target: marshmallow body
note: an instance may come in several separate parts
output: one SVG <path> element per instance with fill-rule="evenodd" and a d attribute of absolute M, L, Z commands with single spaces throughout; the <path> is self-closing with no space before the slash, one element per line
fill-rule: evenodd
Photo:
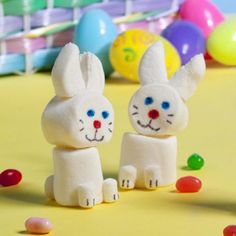
<path fill-rule="evenodd" d="M 157 173 L 158 179 L 158 186 L 165 186 L 174 183 L 176 180 L 176 167 L 177 145 L 177 141 L 175 136 L 173 136 L 162 138 L 150 137 L 136 134 L 128 133 L 124 133 L 121 150 L 120 170 L 126 166 L 133 166 L 136 170 L 136 178 L 134 182 L 134 187 L 139 188 L 146 188 L 145 179 L 145 175 L 147 175 L 149 169 L 156 168 L 159 173 Z M 122 181 L 121 176 L 119 176 L 120 183 Z"/>
<path fill-rule="evenodd" d="M 60 205 L 71 206 L 79 206 L 79 197 L 84 197 L 79 195 L 79 188 L 82 186 L 89 188 L 95 200 L 95 204 L 102 202 L 102 191 L 103 179 L 101 166 L 98 152 L 96 148 L 90 148 L 77 150 L 73 149 L 65 149 L 56 147 L 53 151 L 54 171 L 54 179 L 53 183 L 54 195 L 55 199 Z"/>

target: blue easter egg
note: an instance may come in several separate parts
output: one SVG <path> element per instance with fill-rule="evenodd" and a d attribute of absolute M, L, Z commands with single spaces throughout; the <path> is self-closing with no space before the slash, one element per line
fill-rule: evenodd
<path fill-rule="evenodd" d="M 81 52 L 89 52 L 93 53 L 101 60 L 106 77 L 112 73 L 113 69 L 110 62 L 109 57 L 109 50 L 113 41 L 117 37 L 118 33 L 117 28 L 108 14 L 104 11 L 97 9 L 93 9 L 95 10 L 90 10 L 84 13 L 80 19 L 79 24 L 75 27 L 74 42 L 76 44 L 79 46 Z"/>
<path fill-rule="evenodd" d="M 205 52 L 206 47 L 206 43 L 203 32 L 195 25 L 192 23 L 188 21 L 180 20 L 178 20 L 168 26 L 162 33 L 162 36 L 172 43 L 178 51 L 181 58 L 182 64 L 183 65 L 190 61 L 190 59 L 194 56 L 198 54 L 204 54 Z"/>

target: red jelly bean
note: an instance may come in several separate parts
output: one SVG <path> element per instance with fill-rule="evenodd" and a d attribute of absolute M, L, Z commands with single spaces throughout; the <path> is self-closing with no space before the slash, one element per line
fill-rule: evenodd
<path fill-rule="evenodd" d="M 20 182 L 22 178 L 22 174 L 17 170 L 13 169 L 9 169 L 5 170 L 1 173 L 0 178 L 0 183 L 1 185 L 6 187 L 7 186 L 16 185 Z"/>
<path fill-rule="evenodd" d="M 179 178 L 176 183 L 176 189 L 180 192 L 185 193 L 189 193 L 198 192 L 201 188 L 202 184 L 201 182 L 198 178 L 191 176 L 184 176 L 186 177 Z"/>
<path fill-rule="evenodd" d="M 236 225 L 230 225 L 226 227 L 223 232 L 224 236 L 236 236 Z"/>

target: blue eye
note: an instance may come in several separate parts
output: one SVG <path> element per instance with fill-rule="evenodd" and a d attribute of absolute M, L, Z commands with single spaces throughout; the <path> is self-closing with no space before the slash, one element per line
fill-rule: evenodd
<path fill-rule="evenodd" d="M 95 115 L 95 111 L 91 109 L 90 108 L 87 112 L 87 116 L 92 117 Z"/>
<path fill-rule="evenodd" d="M 102 117 L 105 119 L 109 117 L 109 112 L 105 111 L 102 112 Z"/>
<path fill-rule="evenodd" d="M 144 105 L 149 105 L 153 103 L 154 101 L 152 97 L 146 97 L 144 103 L 146 104 Z"/>
<path fill-rule="evenodd" d="M 169 109 L 170 107 L 170 103 L 166 101 L 164 101 L 163 103 L 162 101 L 161 107 L 165 110 Z"/>

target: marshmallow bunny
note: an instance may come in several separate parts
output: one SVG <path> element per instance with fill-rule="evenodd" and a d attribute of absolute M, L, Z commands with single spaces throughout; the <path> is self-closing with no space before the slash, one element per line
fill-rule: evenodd
<path fill-rule="evenodd" d="M 117 182 L 113 179 L 109 179 L 103 180 L 102 167 L 101 169 L 100 158 L 96 146 L 101 143 L 109 141 L 112 137 L 114 116 L 113 108 L 109 101 L 102 95 L 105 81 L 104 74 L 101 63 L 97 57 L 90 53 L 80 54 L 79 49 L 76 45 L 69 42 L 61 51 L 55 62 L 52 72 L 52 79 L 56 95 L 49 103 L 46 107 L 42 115 L 42 130 L 48 142 L 56 146 L 53 150 L 54 175 L 48 177 L 45 183 L 45 192 L 48 197 L 57 201 L 60 205 L 71 206 L 80 206 L 84 208 L 90 208 L 99 203 L 104 202 L 112 202 L 118 200 Z"/>
<path fill-rule="evenodd" d="M 185 128 L 188 122 L 188 110 L 185 102 L 194 92 L 200 80 L 204 77 L 205 69 L 205 62 L 202 55 L 197 55 L 187 64 L 181 67 L 177 73 L 168 81 L 165 65 L 163 45 L 158 41 L 146 51 L 140 63 L 139 70 L 139 75 L 141 83 L 141 87 L 133 96 L 130 101 L 128 111 L 130 120 L 132 125 L 138 134 L 124 133 L 121 151 L 121 155 L 119 175 L 119 184 L 121 188 L 126 189 L 140 188 L 155 189 L 160 186 L 165 186 L 176 182 L 176 164 L 177 144 L 175 134 Z"/>

